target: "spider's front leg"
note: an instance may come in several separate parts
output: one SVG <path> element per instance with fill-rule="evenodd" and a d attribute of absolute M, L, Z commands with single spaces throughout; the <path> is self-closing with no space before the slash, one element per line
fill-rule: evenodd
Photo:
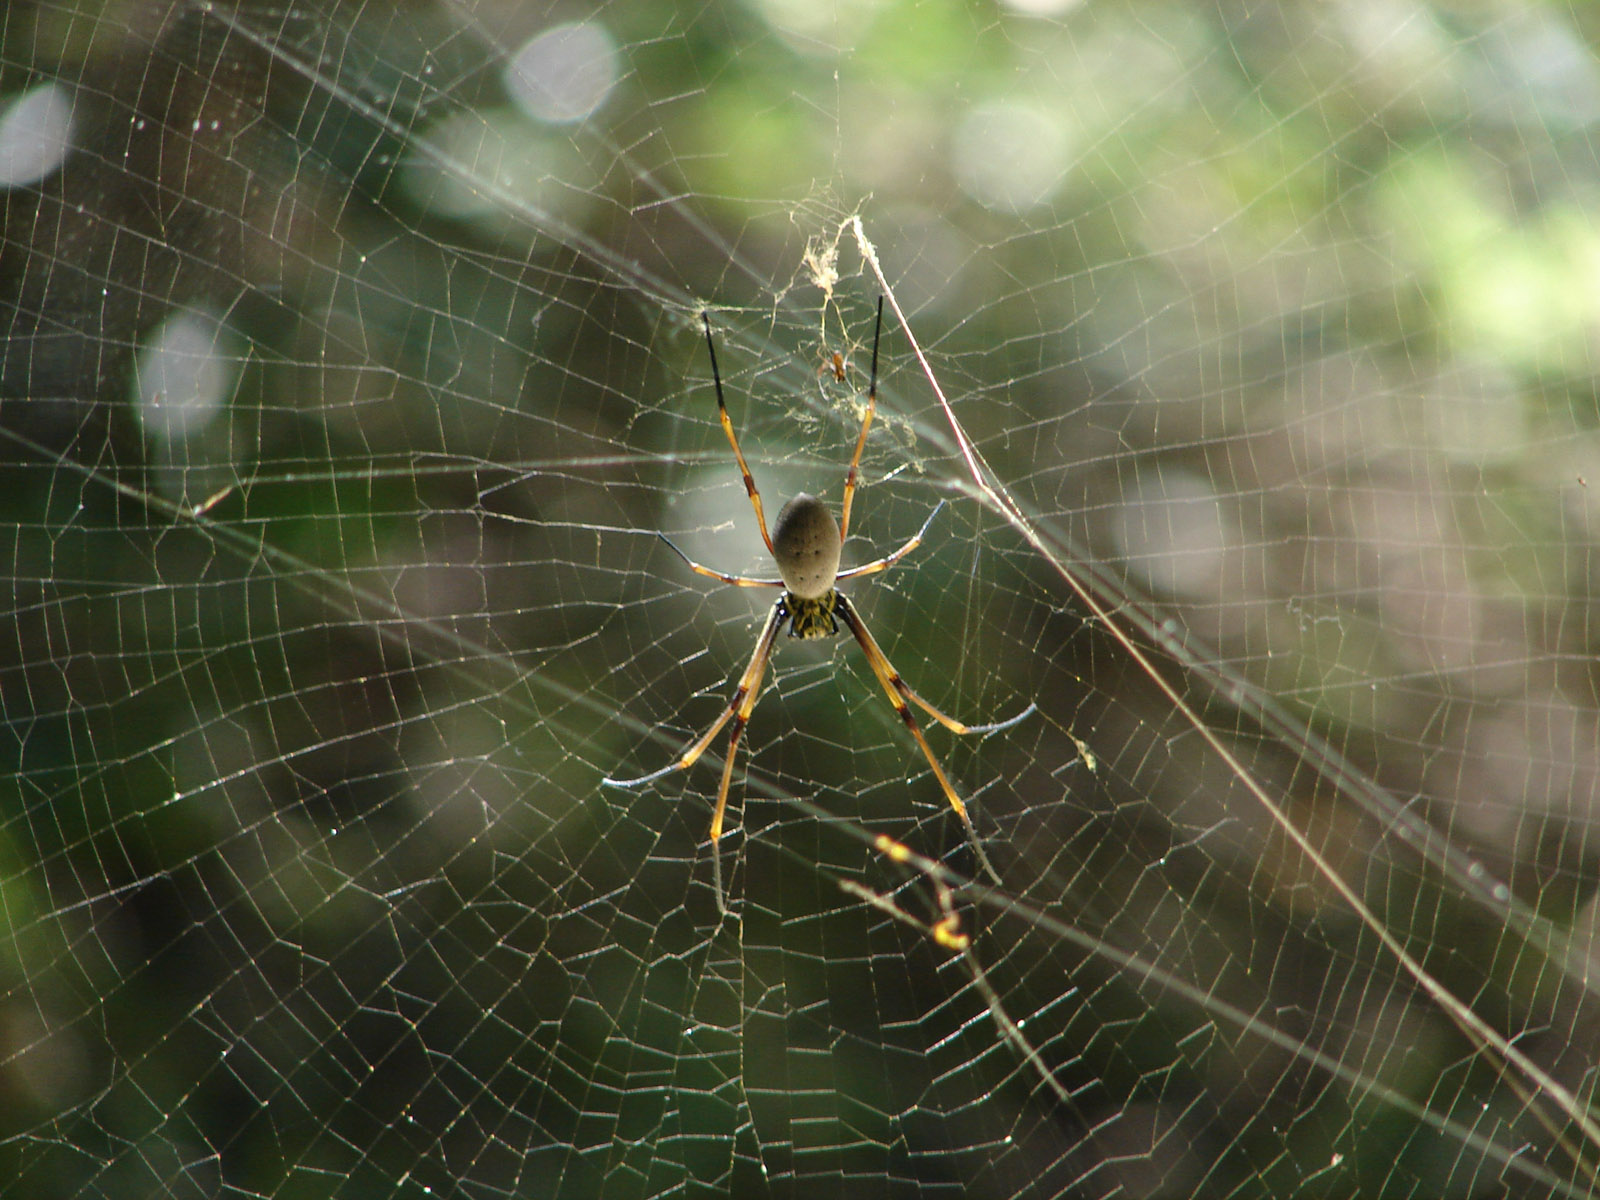
<path fill-rule="evenodd" d="M 835 605 L 837 616 L 853 634 L 896 711 L 922 751 L 949 804 L 961 820 L 983 870 L 998 887 L 1004 883 L 988 858 L 974 828 L 967 808 L 944 771 L 911 708 L 913 703 L 957 734 L 990 732 L 1008 727 L 1022 720 L 1036 709 L 1033 703 L 1014 717 L 991 725 L 969 726 L 943 713 L 910 688 L 876 642 L 864 622 L 844 596 L 839 595 Z"/>
<path fill-rule="evenodd" d="M 709 834 L 715 867 L 717 902 L 720 910 L 726 911 L 721 882 L 721 864 L 718 846 L 722 833 L 736 752 L 744 729 L 758 700 L 765 671 L 771 657 L 779 630 L 791 614 L 785 598 L 780 597 L 771 610 L 748 664 L 741 676 L 728 703 L 714 723 L 675 760 L 662 768 L 643 776 L 631 779 L 603 778 L 602 783 L 613 787 L 630 788 L 645 784 L 676 771 L 689 768 L 699 759 L 726 724 L 733 723 Z"/>
<path fill-rule="evenodd" d="M 743 729 L 755 705 L 766 666 L 770 659 L 778 630 L 789 614 L 782 597 L 771 611 L 750 660 L 724 710 L 702 736 L 689 745 L 679 757 L 662 768 L 642 776 L 629 779 L 605 777 L 600 781 L 607 786 L 630 788 L 646 784 L 678 770 L 689 768 L 699 759 L 729 720 L 736 720 L 728 755 L 730 762 Z M 725 770 L 725 781 L 714 815 L 711 836 L 714 842 L 720 835 L 727 791 Z"/>

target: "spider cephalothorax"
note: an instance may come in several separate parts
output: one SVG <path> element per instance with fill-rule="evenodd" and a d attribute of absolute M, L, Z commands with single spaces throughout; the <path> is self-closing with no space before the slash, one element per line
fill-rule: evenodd
<path fill-rule="evenodd" d="M 721 905 L 720 861 L 714 850 L 721 836 L 737 746 L 756 702 L 780 627 L 787 621 L 791 637 L 807 639 L 836 635 L 840 621 L 851 631 L 897 712 L 920 746 L 951 807 L 971 831 L 967 810 L 936 758 L 910 707 L 914 704 L 955 733 L 989 732 L 1012 724 L 1032 711 L 1032 706 L 1006 722 L 970 727 L 941 712 L 909 688 L 878 646 L 853 606 L 835 586 L 840 581 L 887 570 L 916 548 L 943 504 L 941 500 L 915 535 L 892 554 L 857 567 L 838 570 L 858 482 L 858 467 L 875 410 L 879 343 L 884 302 L 880 296 L 874 335 L 870 380 L 863 420 L 844 484 L 841 517 L 837 522 L 823 500 L 800 492 L 780 510 L 772 532 L 768 531 L 759 490 L 744 458 L 724 400 L 709 317 L 702 314 L 721 423 L 734 452 L 761 534 L 781 578 L 759 579 L 722 573 L 695 562 L 666 537 L 661 537 L 693 571 L 735 586 L 785 589 L 770 612 L 750 660 L 721 716 L 677 759 L 651 774 L 629 780 L 606 779 L 614 786 L 635 786 L 694 764 L 729 720 L 733 725 L 710 830 L 716 867 L 718 900 Z M 836 356 L 843 378 L 842 356 Z"/>
<path fill-rule="evenodd" d="M 836 591 L 831 590 L 821 597 L 804 599 L 787 592 L 781 602 L 789 622 L 788 636 L 792 638 L 809 639 L 828 637 L 837 634 L 838 630 L 835 614 L 839 597 Z"/>

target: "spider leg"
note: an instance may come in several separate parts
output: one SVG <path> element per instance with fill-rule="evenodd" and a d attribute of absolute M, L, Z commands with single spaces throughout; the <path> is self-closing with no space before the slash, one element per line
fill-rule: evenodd
<path fill-rule="evenodd" d="M 754 510 L 763 539 L 770 554 L 776 559 L 776 553 L 768 528 L 759 491 L 739 446 L 734 428 L 726 407 L 715 353 L 713 337 L 708 314 L 703 311 L 702 315 L 715 387 L 720 421 L 734 451 L 748 495 Z"/>
<path fill-rule="evenodd" d="M 878 649 L 878 655 L 890 672 L 897 689 L 905 698 L 918 706 L 942 725 L 958 734 L 989 733 L 1000 731 L 1020 722 L 1036 710 L 1037 705 L 1033 702 L 1016 715 L 998 722 L 979 725 L 968 725 L 942 712 L 905 684 Z M 840 572 L 836 578 L 840 580 L 867 574 L 878 573 L 891 567 L 920 544 L 927 530 L 946 502 L 941 500 L 916 534 L 893 554 L 870 563 Z M 859 617 L 852 609 L 851 615 L 865 633 Z"/>
<path fill-rule="evenodd" d="M 910 691 L 878 645 L 853 607 L 843 595 L 836 597 L 835 613 L 845 623 L 860 645 L 869 663 L 896 710 L 920 746 L 950 804 L 963 821 L 970 826 L 970 820 L 965 805 L 953 788 L 911 710 L 909 701 Z"/>
<path fill-rule="evenodd" d="M 722 721 L 731 718 L 733 724 L 709 834 L 714 854 L 721 836 L 736 752 L 742 733 L 759 698 L 761 685 L 780 628 L 787 615 L 787 606 L 781 598 L 773 608 L 746 669 L 729 704 L 729 711 Z M 715 728 L 702 740 L 701 747 L 715 734 Z"/>
<path fill-rule="evenodd" d="M 869 563 L 839 572 L 836 581 L 877 573 L 887 570 L 920 545 L 929 527 L 945 505 L 945 501 L 941 500 L 924 522 L 918 532 L 896 551 L 889 555 Z"/>
<path fill-rule="evenodd" d="M 693 560 L 666 535 L 658 533 L 658 537 L 670 548 L 695 572 L 730 585 L 749 588 L 758 587 L 784 587 L 783 581 L 776 580 L 757 579 L 726 574 L 700 564 Z"/>
<path fill-rule="evenodd" d="M 900 680 L 900 686 L 904 696 L 945 727 L 958 734 L 988 734 L 1009 728 L 1021 722 L 1037 710 L 1037 704 L 1031 701 L 1023 710 L 1008 718 L 995 722 L 978 725 L 971 725 L 958 721 L 939 710 Z"/>
<path fill-rule="evenodd" d="M 729 721 L 737 719 L 729 754 L 730 763 L 742 729 L 755 705 L 759 684 L 771 655 L 778 631 L 788 609 L 781 598 L 773 607 L 751 657 L 726 707 L 703 735 L 687 747 L 679 757 L 666 766 L 648 774 L 632 779 L 605 778 L 601 781 L 608 786 L 629 788 L 645 784 L 678 770 L 690 768 L 710 745 L 716 736 Z M 714 843 L 719 838 L 732 765 L 725 765 L 722 789 L 714 816 L 711 836 Z"/>
<path fill-rule="evenodd" d="M 733 723 L 709 834 L 713 859 L 716 900 L 719 911 L 726 913 L 719 846 L 737 749 L 742 733 L 757 702 L 764 674 L 771 657 L 778 632 L 788 615 L 788 607 L 781 597 L 774 605 L 750 659 L 726 707 L 708 730 L 669 765 L 647 775 L 632 780 L 604 779 L 603 783 L 620 787 L 631 787 L 643 784 L 694 764 L 730 719 Z"/>
<path fill-rule="evenodd" d="M 879 343 L 883 310 L 883 297 L 880 293 L 878 302 L 866 410 L 852 459 L 849 466 L 844 487 L 840 533 L 841 543 L 847 534 L 855 492 L 858 484 L 858 466 L 875 412 Z M 840 369 L 840 379 L 844 378 Z"/>
<path fill-rule="evenodd" d="M 978 840 L 966 807 L 936 757 L 910 707 L 911 700 L 943 720 L 942 715 L 913 693 L 887 658 L 847 599 L 842 594 L 837 596 L 835 612 L 854 635 L 895 709 L 916 740 L 951 806 L 961 819 L 985 873 L 999 886 L 1001 881 Z M 970 727 L 952 723 L 962 731 L 972 731 Z"/>

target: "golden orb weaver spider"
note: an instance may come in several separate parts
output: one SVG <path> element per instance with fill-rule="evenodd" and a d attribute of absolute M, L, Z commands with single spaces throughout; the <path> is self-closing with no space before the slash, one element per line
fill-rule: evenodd
<path fill-rule="evenodd" d="M 894 708 L 920 747 L 951 808 L 959 816 L 986 872 L 999 883 L 975 835 L 967 809 L 936 757 L 910 706 L 914 704 L 955 734 L 988 733 L 1012 726 L 1033 712 L 1034 704 L 1007 720 L 987 725 L 968 725 L 948 716 L 912 690 L 884 654 L 851 603 L 834 585 L 842 581 L 888 570 L 916 548 L 945 504 L 942 499 L 914 536 L 892 554 L 841 572 L 839 565 L 859 479 L 859 464 L 875 412 L 883 297 L 878 300 L 866 409 L 844 483 L 841 519 L 837 523 L 824 501 L 803 491 L 783 506 L 769 535 L 760 493 L 742 453 L 724 399 L 709 316 L 702 315 L 721 424 L 735 455 L 762 537 L 781 578 L 761 579 L 727 574 L 699 564 L 663 534 L 657 534 L 694 572 L 736 587 L 785 589 L 769 613 L 752 655 L 725 708 L 708 730 L 665 767 L 635 779 L 605 778 L 609 786 L 632 788 L 694 765 L 727 723 L 733 722 L 710 830 L 718 906 L 724 910 L 719 849 L 737 747 L 758 699 L 779 631 L 787 621 L 790 637 L 809 639 L 835 635 L 841 621 L 855 638 Z M 842 354 L 831 360 L 843 377 Z"/>

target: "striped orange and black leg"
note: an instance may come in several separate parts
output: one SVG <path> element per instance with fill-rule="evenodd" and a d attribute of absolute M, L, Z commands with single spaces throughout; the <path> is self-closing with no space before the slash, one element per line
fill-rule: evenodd
<path fill-rule="evenodd" d="M 911 708 L 913 702 L 956 732 L 975 732 L 974 728 L 955 721 L 945 715 L 911 691 L 878 645 L 849 601 L 842 594 L 837 597 L 835 613 L 855 637 L 898 714 L 919 745 L 950 805 L 961 819 L 982 868 L 998 887 L 1002 882 L 978 839 L 965 804 L 957 793 L 934 753 Z M 1013 720 L 1019 720 L 1032 709 L 1028 710 Z"/>
<path fill-rule="evenodd" d="M 878 371 L 878 356 L 884 298 L 880 295 L 878 302 L 866 410 L 845 481 L 840 526 L 841 541 L 847 536 L 854 496 L 858 485 L 858 468 L 869 429 L 875 414 L 876 390 Z"/>
<path fill-rule="evenodd" d="M 768 528 L 759 491 L 740 449 L 735 431 L 726 407 L 714 347 L 714 342 L 708 314 L 702 314 L 719 411 L 719 419 L 735 454 L 749 498 L 757 518 L 761 534 L 769 552 L 776 558 L 776 554 Z"/>

